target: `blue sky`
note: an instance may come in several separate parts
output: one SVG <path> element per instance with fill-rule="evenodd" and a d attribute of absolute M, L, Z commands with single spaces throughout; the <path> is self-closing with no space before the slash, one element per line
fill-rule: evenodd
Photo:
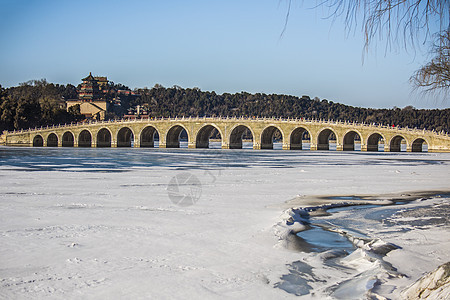
<path fill-rule="evenodd" d="M 419 108 L 449 108 L 449 102 L 431 97 L 425 97 L 413 92 L 408 80 L 415 70 L 428 59 L 426 46 L 408 52 L 398 47 L 387 53 L 381 41 L 365 55 L 363 51 L 364 40 L 359 28 L 349 35 L 345 30 L 343 20 L 332 21 L 322 9 L 312 9 L 316 1 L 294 1 L 286 31 L 280 39 L 288 6 L 286 0 L 204 0 L 128 1 L 0 0 L 0 84 L 5 87 L 13 86 L 31 79 L 45 78 L 50 82 L 76 85 L 90 72 L 97 76 L 106 76 L 113 81 L 131 87 L 152 87 L 157 83 L 167 86 L 198 87 L 203 90 L 234 93 L 240 91 L 287 94 L 299 96 L 307 95 L 350 105 L 376 108 L 412 105 Z"/>

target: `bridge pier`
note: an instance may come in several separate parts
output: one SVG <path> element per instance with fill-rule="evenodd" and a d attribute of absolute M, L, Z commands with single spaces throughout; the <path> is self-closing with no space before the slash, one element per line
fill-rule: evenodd
<path fill-rule="evenodd" d="M 282 146 L 282 150 L 291 150 L 291 144 L 289 143 L 283 143 Z"/>
<path fill-rule="evenodd" d="M 347 147 L 346 149 L 345 145 L 338 145 L 340 144 L 336 145 L 336 151 L 345 151 L 343 150 L 347 151 L 350 150 L 354 150 L 354 149 L 353 145 L 351 148 Z"/>

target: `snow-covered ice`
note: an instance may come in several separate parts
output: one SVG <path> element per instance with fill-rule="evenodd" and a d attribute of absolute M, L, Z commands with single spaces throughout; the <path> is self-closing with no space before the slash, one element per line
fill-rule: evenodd
<path fill-rule="evenodd" d="M 395 198 L 404 199 L 415 192 L 428 191 L 444 194 L 450 191 L 450 154 L 435 153 L 354 153 L 291 151 L 152 149 L 40 149 L 0 147 L 0 298 L 97 298 L 213 299 L 218 298 L 280 299 L 287 298 L 341 299 L 360 298 L 371 288 L 374 294 L 396 299 L 400 293 L 423 275 L 450 260 L 450 245 L 448 221 L 448 197 L 427 197 L 404 204 L 401 212 L 389 215 L 384 222 L 367 219 L 357 219 L 361 214 L 343 210 L 313 218 L 334 225 L 337 231 L 348 228 L 348 238 L 362 241 L 360 247 L 348 256 L 336 250 L 319 253 L 303 252 L 295 247 L 288 247 L 290 236 L 304 229 L 304 225 L 298 222 L 285 222 L 296 216 L 289 207 L 313 207 L 336 202 L 363 202 L 386 203 Z M 173 186 L 173 178 L 187 172 L 199 180 Z M 170 192 L 187 196 L 193 205 L 179 206 L 169 196 Z M 294 273 L 297 281 L 282 280 L 285 276 Z M 371 213 L 375 214 L 387 207 L 374 208 Z M 355 233 L 350 232 L 354 220 L 357 226 Z M 388 251 L 384 247 L 391 244 L 398 246 Z M 429 214 L 440 208 L 443 214 Z"/>

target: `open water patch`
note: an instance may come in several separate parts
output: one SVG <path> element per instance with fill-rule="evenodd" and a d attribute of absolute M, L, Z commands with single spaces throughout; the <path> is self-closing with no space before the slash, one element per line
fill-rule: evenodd
<path fill-rule="evenodd" d="M 294 225 L 297 222 L 303 225 L 304 230 L 288 234 L 297 238 L 294 249 L 302 253 L 302 260 L 287 265 L 289 273 L 280 277 L 280 281 L 274 287 L 282 289 L 288 293 L 300 296 L 307 295 L 313 295 L 315 290 L 320 291 L 333 298 L 340 299 L 361 299 L 370 293 L 374 296 L 374 288 L 383 284 L 383 277 L 401 277 L 406 276 L 398 272 L 394 266 L 383 259 L 388 253 L 402 248 L 394 244 L 385 242 L 377 237 L 377 232 L 384 232 L 391 228 L 396 233 L 433 226 L 450 226 L 450 198 L 447 192 L 418 192 L 409 194 L 404 194 L 380 201 L 384 197 L 366 196 L 331 196 L 325 198 L 341 201 L 340 203 L 330 204 L 314 207 L 291 209 L 286 224 L 290 228 L 302 228 Z M 376 204 L 365 204 L 361 201 L 369 202 L 371 200 L 380 202 Z M 326 281 L 330 276 L 336 279 L 334 283 Z M 353 206 L 350 201 L 356 201 Z"/>
<path fill-rule="evenodd" d="M 330 250 L 344 250 L 349 253 L 356 249 L 352 242 L 351 242 L 344 236 L 336 232 L 330 231 L 325 229 L 320 226 L 314 225 L 309 225 L 310 228 L 304 231 L 299 232 L 295 235 L 302 241 L 305 246 L 301 251 L 308 252 L 322 252 Z"/>

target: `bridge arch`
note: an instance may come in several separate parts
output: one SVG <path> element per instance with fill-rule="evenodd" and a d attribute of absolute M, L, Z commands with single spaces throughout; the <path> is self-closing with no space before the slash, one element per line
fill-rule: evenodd
<path fill-rule="evenodd" d="M 302 143 L 305 138 L 309 138 L 309 139 L 311 143 L 311 134 L 309 130 L 307 128 L 303 127 L 298 127 L 294 129 L 293 129 L 290 134 L 290 149 L 293 150 L 302 150 L 303 148 L 303 143 Z"/>
<path fill-rule="evenodd" d="M 96 138 L 97 147 L 111 147 L 112 135 L 112 133 L 109 128 L 105 127 L 102 127 L 97 133 L 97 140 Z"/>
<path fill-rule="evenodd" d="M 355 145 L 355 141 L 358 140 L 361 142 L 361 147 L 362 145 L 362 141 L 363 141 L 361 133 L 359 131 L 352 129 L 345 132 L 343 139 L 343 150 L 346 151 L 354 151 L 356 150 Z"/>
<path fill-rule="evenodd" d="M 229 139 L 229 148 L 232 149 L 242 149 L 243 147 L 243 135 L 249 131 L 252 137 L 252 140 L 254 140 L 254 133 L 251 128 L 251 127 L 244 125 L 236 125 L 231 129 Z"/>
<path fill-rule="evenodd" d="M 261 149 L 273 149 L 273 142 L 276 137 L 277 133 L 281 138 L 281 142 L 284 143 L 285 139 L 284 138 L 284 134 L 280 127 L 279 127 L 275 125 L 270 125 L 266 127 L 262 130 L 261 137 Z"/>
<path fill-rule="evenodd" d="M 187 135 L 189 142 L 189 133 L 187 129 L 182 125 L 181 124 L 177 124 L 170 127 L 171 128 L 167 131 L 166 138 L 166 148 L 180 148 L 180 138 L 183 131 L 185 131 Z"/>
<path fill-rule="evenodd" d="M 401 145 L 403 140 L 405 141 L 406 145 L 406 149 L 408 149 L 408 142 L 406 138 L 404 136 L 399 134 L 392 137 L 389 143 L 389 151 L 392 152 L 401 152 L 402 148 Z"/>
<path fill-rule="evenodd" d="M 78 140 L 78 147 L 91 147 L 92 145 L 92 134 L 88 129 L 84 129 L 79 133 Z"/>
<path fill-rule="evenodd" d="M 117 133 L 117 147 L 132 147 L 134 142 L 134 133 L 130 127 L 125 126 L 120 128 Z"/>
<path fill-rule="evenodd" d="M 380 141 L 383 141 L 383 143 L 386 143 L 386 139 L 385 138 L 382 134 L 378 132 L 373 132 L 375 133 L 371 133 L 367 139 L 366 146 L 367 144 L 367 151 L 372 151 L 374 152 L 379 151 L 379 147 Z M 383 149 L 384 151 L 384 146 Z"/>
<path fill-rule="evenodd" d="M 39 134 L 35 136 L 34 135 L 33 142 L 33 147 L 43 147 L 43 141 L 44 141 L 42 136 Z"/>
<path fill-rule="evenodd" d="M 209 148 L 209 141 L 214 132 L 216 131 L 220 134 L 220 139 L 223 140 L 223 135 L 220 129 L 214 124 L 206 124 L 199 129 L 196 134 L 196 148 Z"/>
<path fill-rule="evenodd" d="M 56 134 L 54 133 L 50 133 L 47 137 L 47 147 L 57 147 L 58 145 L 58 138 Z"/>
<path fill-rule="evenodd" d="M 74 140 L 75 142 L 74 134 L 70 131 L 65 131 L 62 137 L 62 147 L 74 147 Z"/>
<path fill-rule="evenodd" d="M 140 144 L 140 147 L 154 147 L 155 141 L 155 136 L 158 136 L 158 140 L 160 140 L 160 134 L 157 128 L 151 125 L 149 125 L 144 127 L 141 131 L 139 135 L 140 136 L 139 140 Z"/>
<path fill-rule="evenodd" d="M 427 146 L 427 150 L 428 150 L 429 144 L 424 138 L 416 138 L 411 144 L 411 151 L 414 152 L 424 152 L 424 146 Z"/>
<path fill-rule="evenodd" d="M 317 137 L 317 150 L 330 150 L 330 145 L 329 140 L 334 137 L 336 140 L 336 144 L 339 139 L 337 134 L 332 128 L 328 127 L 322 129 L 319 133 Z"/>

